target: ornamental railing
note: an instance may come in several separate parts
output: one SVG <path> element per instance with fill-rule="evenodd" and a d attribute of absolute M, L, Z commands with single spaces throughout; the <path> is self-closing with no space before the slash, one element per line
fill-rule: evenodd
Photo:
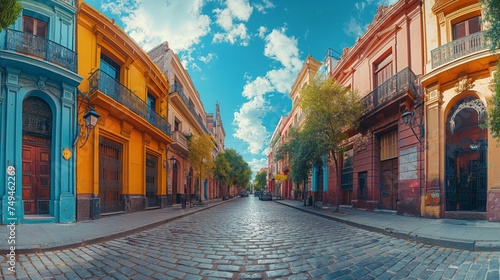
<path fill-rule="evenodd" d="M 397 73 L 390 78 L 361 99 L 361 103 L 365 109 L 365 113 L 366 113 L 386 103 L 395 97 L 401 95 L 406 94 L 409 90 L 416 97 L 418 93 L 419 86 L 418 85 L 418 80 L 415 74 L 407 67 Z"/>
<path fill-rule="evenodd" d="M 171 127 L 169 123 L 152 108 L 148 106 L 145 102 L 129 89 L 111 76 L 99 69 L 89 76 L 90 94 L 98 90 L 128 108 L 135 113 L 169 136 L 171 136 Z"/>
<path fill-rule="evenodd" d="M 490 41 L 485 39 L 484 35 L 484 31 L 480 31 L 453 41 L 435 49 L 431 51 L 431 59 L 432 69 L 454 60 L 468 55 L 481 50 L 489 49 L 491 45 Z"/>
<path fill-rule="evenodd" d="M 72 50 L 65 47 L 46 38 L 29 33 L 11 29 L 7 29 L 6 32 L 5 49 L 8 50 L 38 57 L 44 60 L 61 66 L 76 73 L 77 71 L 77 53 Z"/>
<path fill-rule="evenodd" d="M 175 82 L 171 88 L 170 94 L 177 92 L 186 105 L 189 109 L 190 111 L 195 117 L 205 132 L 205 133 L 209 134 L 209 132 L 204 122 L 200 116 L 198 114 L 193 106 L 192 106 L 187 97 L 184 93 L 181 87 L 176 83 Z"/>

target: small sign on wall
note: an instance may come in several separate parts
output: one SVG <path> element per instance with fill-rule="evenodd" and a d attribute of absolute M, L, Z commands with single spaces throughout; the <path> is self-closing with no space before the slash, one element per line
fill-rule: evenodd
<path fill-rule="evenodd" d="M 413 147 L 408 149 L 400 150 L 400 154 L 399 161 L 400 162 L 399 169 L 399 180 L 413 180 L 418 179 L 417 169 L 418 165 L 418 161 L 417 148 Z"/>

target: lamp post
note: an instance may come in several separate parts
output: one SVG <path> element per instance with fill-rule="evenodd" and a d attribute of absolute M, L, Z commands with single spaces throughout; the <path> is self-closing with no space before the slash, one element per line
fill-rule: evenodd
<path fill-rule="evenodd" d="M 172 191 L 174 187 L 178 187 L 173 185 L 174 181 L 173 179 L 174 175 L 174 166 L 177 160 L 173 155 L 169 160 L 170 162 L 171 169 L 170 168 L 166 169 L 169 170 L 169 169 L 172 171 L 168 173 L 171 173 L 172 177 L 171 186 L 171 190 L 169 191 L 167 191 L 167 199 L 169 195 L 170 197 L 170 199 L 168 199 L 168 206 L 172 206 L 173 202 L 173 191 Z M 167 187 L 168 189 L 168 186 Z"/>
<path fill-rule="evenodd" d="M 100 117 L 100 116 L 94 109 L 90 107 L 90 98 L 84 93 L 79 90 L 77 92 L 77 102 L 79 101 L 77 113 L 79 117 L 80 113 L 79 112 L 84 100 L 86 102 L 86 106 L 85 113 L 83 116 L 83 122 L 77 121 L 79 122 L 78 131 L 73 142 L 74 147 L 79 139 L 81 143 L 80 148 L 84 146 L 88 139 L 92 130 L 95 128 Z"/>
<path fill-rule="evenodd" d="M 424 126 L 423 121 L 423 109 L 422 102 L 420 101 L 414 106 L 414 110 L 410 112 L 407 108 L 402 114 L 401 117 L 405 125 L 409 126 L 415 136 L 420 143 L 421 143 L 422 140 L 425 134 Z M 413 127 L 417 127 L 419 131 L 418 135 Z M 417 114 L 419 118 L 418 123 L 417 122 Z"/>

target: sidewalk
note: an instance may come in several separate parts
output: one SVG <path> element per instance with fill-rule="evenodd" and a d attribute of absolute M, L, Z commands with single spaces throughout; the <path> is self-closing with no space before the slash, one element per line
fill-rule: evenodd
<path fill-rule="evenodd" d="M 191 208 L 187 205 L 185 209 L 182 209 L 180 204 L 165 208 L 111 216 L 98 219 L 72 223 L 68 224 L 50 223 L 32 224 L 22 224 L 16 225 L 15 232 L 15 254 L 21 254 L 30 253 L 77 247 L 90 244 L 106 241 L 125 236 L 138 232 L 156 227 L 182 217 L 196 213 L 232 200 L 215 199 L 207 201 L 205 206 L 195 206 Z M 10 232 L 8 226 L 0 225 L 0 255 L 8 255 L 10 246 L 8 242 Z"/>
<path fill-rule="evenodd" d="M 335 208 L 320 208 L 309 206 L 303 206 L 303 201 L 295 200 L 276 200 L 275 202 L 320 216 L 336 221 L 367 230 L 377 232 L 404 239 L 431 245 L 468 250 L 485 251 L 500 251 L 500 223 L 498 222 L 446 219 L 433 219 L 396 215 L 395 213 L 378 211 L 372 212 L 350 208 L 340 207 L 340 213 L 334 213 Z"/>

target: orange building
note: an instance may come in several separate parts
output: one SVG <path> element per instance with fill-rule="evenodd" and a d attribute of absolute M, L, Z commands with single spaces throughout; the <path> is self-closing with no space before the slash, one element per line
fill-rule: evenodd
<path fill-rule="evenodd" d="M 78 72 L 83 78 L 79 89 L 87 95 L 91 105 L 100 116 L 98 125 L 89 133 L 81 132 L 77 153 L 77 220 L 95 219 L 108 214 L 133 212 L 167 205 L 167 148 L 173 142 L 170 125 L 167 121 L 169 83 L 161 71 L 150 59 L 143 49 L 112 21 L 85 2 L 80 2 L 77 17 L 77 30 Z M 80 114 L 84 113 L 84 105 L 80 110 Z"/>

